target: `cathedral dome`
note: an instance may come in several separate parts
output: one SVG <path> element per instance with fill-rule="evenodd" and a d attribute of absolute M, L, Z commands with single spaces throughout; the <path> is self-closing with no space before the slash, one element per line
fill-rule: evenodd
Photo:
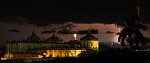
<path fill-rule="evenodd" d="M 54 36 L 52 36 L 46 40 L 46 42 L 57 43 L 63 43 L 64 42 L 63 39 L 62 39 L 58 37 L 54 34 L 52 35 Z"/>
<path fill-rule="evenodd" d="M 70 40 L 69 43 L 74 44 L 80 44 L 80 41 L 76 40 Z"/>
<path fill-rule="evenodd" d="M 37 35 L 36 37 L 35 31 L 33 31 L 31 36 L 28 37 L 26 41 L 29 42 L 39 42 L 41 40 Z"/>

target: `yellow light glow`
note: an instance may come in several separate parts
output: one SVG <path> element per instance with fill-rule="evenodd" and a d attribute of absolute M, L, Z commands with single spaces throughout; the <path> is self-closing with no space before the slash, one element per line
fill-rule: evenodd
<path fill-rule="evenodd" d="M 51 57 L 77 57 L 81 53 L 81 51 L 83 51 L 83 50 L 47 50 L 47 57 L 50 57 L 50 55 L 53 55 Z M 85 51 L 85 50 L 84 51 Z"/>
<path fill-rule="evenodd" d="M 1 60 L 7 60 L 7 58 L 1 58 Z"/>
<path fill-rule="evenodd" d="M 48 54 L 44 53 L 42 54 L 46 55 Z"/>
<path fill-rule="evenodd" d="M 93 41 L 93 39 L 90 43 L 89 41 L 89 47 L 94 50 L 97 50 L 98 52 L 99 48 L 99 42 L 97 41 Z"/>
<path fill-rule="evenodd" d="M 42 58 L 43 56 L 42 55 L 38 55 L 38 58 Z"/>
<path fill-rule="evenodd" d="M 74 34 L 74 38 L 76 41 L 77 34 Z"/>

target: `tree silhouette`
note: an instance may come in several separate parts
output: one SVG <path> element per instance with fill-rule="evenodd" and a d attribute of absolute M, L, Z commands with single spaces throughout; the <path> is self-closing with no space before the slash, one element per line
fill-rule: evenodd
<path fill-rule="evenodd" d="M 120 42 L 122 46 L 123 46 L 127 45 L 125 43 L 127 42 L 131 48 L 132 50 L 133 48 L 134 47 L 139 47 L 141 43 L 143 46 L 144 42 L 144 37 L 142 33 L 141 34 L 141 30 L 142 30 L 146 31 L 148 28 L 148 27 L 142 24 L 140 23 L 142 23 L 142 19 L 140 17 L 134 16 L 130 18 L 129 17 L 125 17 L 125 22 L 119 22 L 115 24 L 117 28 L 118 27 L 122 28 L 122 31 L 119 33 L 118 42 Z"/>

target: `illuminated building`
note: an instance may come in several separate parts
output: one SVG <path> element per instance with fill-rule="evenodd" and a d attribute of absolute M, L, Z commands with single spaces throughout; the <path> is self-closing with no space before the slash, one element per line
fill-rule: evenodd
<path fill-rule="evenodd" d="M 81 47 L 84 47 L 90 49 L 97 50 L 98 52 L 99 48 L 99 44 L 98 46 L 99 43 L 98 38 L 94 37 L 92 34 L 88 33 L 88 34 L 80 39 L 81 45 Z"/>
<path fill-rule="evenodd" d="M 36 58 L 53 57 L 78 57 L 78 55 L 84 51 L 86 51 L 88 49 L 92 49 L 98 51 L 99 49 L 98 42 L 98 38 L 97 38 L 90 34 L 90 33 L 85 36 L 84 37 L 79 40 L 81 41 L 76 40 L 76 37 L 78 35 L 74 34 L 74 38 L 75 38 L 74 40 L 70 40 L 69 42 L 64 42 L 61 38 L 57 37 L 55 33 L 49 38 L 48 37 L 45 41 L 41 41 L 39 37 L 37 36 L 36 35 L 34 31 L 33 31 L 31 36 L 28 37 L 26 41 L 11 42 L 7 42 L 6 45 L 6 55 L 5 53 L 4 58 L 12 59 L 13 58 Z"/>

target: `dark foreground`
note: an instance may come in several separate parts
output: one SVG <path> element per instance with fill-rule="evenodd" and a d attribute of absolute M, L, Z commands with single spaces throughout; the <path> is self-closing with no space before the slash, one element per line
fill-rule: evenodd
<path fill-rule="evenodd" d="M 133 52 L 127 50 L 115 49 L 107 49 L 109 50 L 100 51 L 100 53 L 96 54 L 91 54 L 93 55 L 89 54 L 90 53 L 86 54 L 87 55 L 86 56 L 90 55 L 92 56 L 86 57 L 84 57 L 85 55 L 77 58 L 73 57 L 63 58 L 57 58 L 52 60 L 42 61 L 33 61 L 30 63 L 150 63 L 150 51 L 137 51 L 139 52 L 135 51 L 131 51 Z M 0 61 L 0 63 L 29 63 L 22 60 L 16 59 L 17 60 L 2 61 Z"/>
<path fill-rule="evenodd" d="M 71 58 L 59 58 L 51 60 L 45 61 L 39 61 L 39 62 L 40 63 L 150 63 L 150 51 L 146 51 L 134 52 L 129 51 L 117 50 L 106 50 L 108 51 L 103 51 L 98 54 L 93 54 L 92 56 L 88 57 Z M 38 63 L 38 62 L 32 62 L 33 63 Z"/>

